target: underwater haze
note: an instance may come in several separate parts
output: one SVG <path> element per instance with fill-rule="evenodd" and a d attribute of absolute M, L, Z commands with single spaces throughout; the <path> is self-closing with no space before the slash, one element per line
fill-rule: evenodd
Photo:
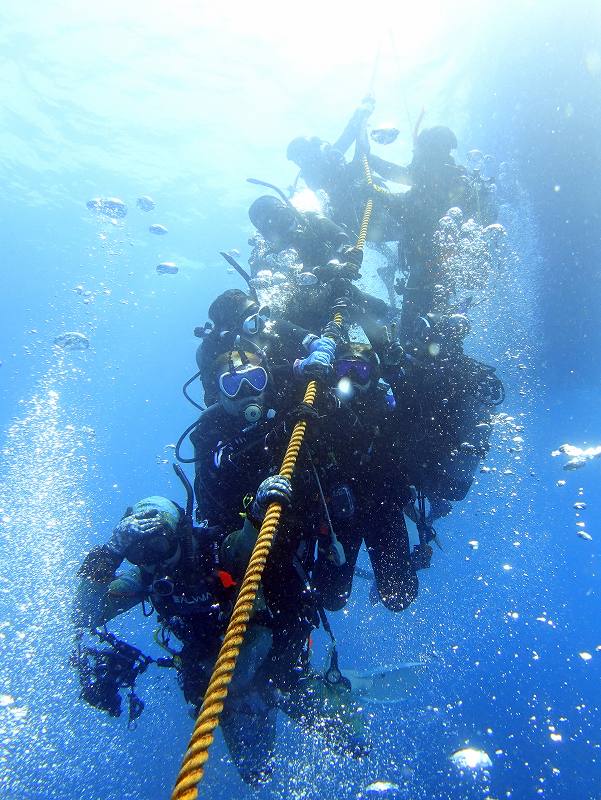
<path fill-rule="evenodd" d="M 420 596 L 407 611 L 394 615 L 369 601 L 369 583 L 358 580 L 346 609 L 332 615 L 343 668 L 372 671 L 423 659 L 428 669 L 400 701 L 370 706 L 374 744 L 370 756 L 358 762 L 337 756 L 282 716 L 278 724 L 277 765 L 271 782 L 255 790 L 242 783 L 219 734 L 213 746 L 199 797 L 316 800 L 601 799 L 601 597 L 598 575 L 601 537 L 601 413 L 598 394 L 601 377 L 601 11 L 597 2 L 330 3 L 208 3 L 190 0 L 81 3 L 5 2 L 0 5 L 0 127 L 2 299 L 0 326 L 0 796 L 17 800 L 156 800 L 169 797 L 194 724 L 171 670 L 148 669 L 136 685 L 147 706 L 135 729 L 79 701 L 80 684 L 68 661 L 74 643 L 70 615 L 78 568 L 90 547 L 106 542 L 125 508 L 139 498 L 159 493 L 183 503 L 182 488 L 172 471 L 173 444 L 196 416 L 179 389 L 196 370 L 194 329 L 206 321 L 209 304 L 222 290 L 245 285 L 218 253 L 236 249 L 243 265 L 250 254 L 248 207 L 262 191 L 245 180 L 251 176 L 288 189 L 298 170 L 286 157 L 286 144 L 300 134 L 334 141 L 359 101 L 372 90 L 377 104 L 372 122 L 393 122 L 401 131 L 393 145 L 372 144 L 373 152 L 402 165 L 411 161 L 413 129 L 423 108 L 426 125 L 448 125 L 457 133 L 460 164 L 476 148 L 505 166 L 498 199 L 509 245 L 502 278 L 476 310 L 466 349 L 496 367 L 508 394 L 495 420 L 493 442 L 467 498 L 437 525 L 442 547 L 420 576 Z M 132 610 L 110 629 L 157 658 L 152 621 Z M 364 287 L 384 298 L 376 254 L 367 246 Z M 86 204 L 94 198 L 117 198 L 114 215 L 98 214 Z M 465 747 L 481 752 L 481 760 L 455 757 Z M 317 634 L 316 659 L 326 658 L 323 637 Z"/>

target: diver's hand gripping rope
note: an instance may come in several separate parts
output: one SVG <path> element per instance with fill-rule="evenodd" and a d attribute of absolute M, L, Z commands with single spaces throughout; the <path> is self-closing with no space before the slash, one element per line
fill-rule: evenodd
<path fill-rule="evenodd" d="M 198 796 L 198 786 L 205 773 L 205 766 L 228 691 L 261 579 L 282 512 L 281 503 L 271 503 L 268 508 L 257 538 L 224 638 L 214 669 L 212 674 L 170 800 L 195 800 Z M 295 425 L 279 473 L 291 480 L 303 439 L 307 424 L 307 420 L 299 420 Z M 363 251 L 373 206 L 370 198 L 366 204 L 356 248 Z M 313 406 L 317 392 L 317 381 L 309 381 L 302 403 Z M 364 166 L 368 183 L 372 183 L 368 161 L 364 156 Z M 341 325 L 343 321 L 342 316 L 336 313 L 333 320 Z"/>

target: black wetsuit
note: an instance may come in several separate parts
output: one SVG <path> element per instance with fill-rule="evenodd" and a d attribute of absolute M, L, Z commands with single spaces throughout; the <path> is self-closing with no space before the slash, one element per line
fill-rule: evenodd
<path fill-rule="evenodd" d="M 405 367 L 405 379 L 394 384 L 396 406 L 391 434 L 397 452 L 407 471 L 409 480 L 431 500 L 445 499 L 451 501 L 463 501 L 471 486 L 477 466 L 488 451 L 491 433 L 491 408 L 501 402 L 504 396 L 502 383 L 494 373 L 494 369 L 467 356 L 459 349 L 449 353 L 444 350 L 435 358 L 428 355 L 427 347 L 414 351 L 418 357 Z"/>
<path fill-rule="evenodd" d="M 200 514 L 212 524 L 219 523 L 229 532 L 241 528 L 244 521 L 244 497 L 254 495 L 262 480 L 279 471 L 293 423 L 283 424 L 284 415 L 260 422 L 241 431 L 239 421 L 230 417 L 217 405 L 204 412 L 190 437 L 195 449 L 196 465 L 195 492 Z M 270 613 L 273 644 L 271 655 L 272 678 L 284 688 L 288 684 L 294 667 L 312 629 L 319 624 L 315 602 L 306 585 L 305 572 L 311 569 L 313 556 L 310 540 L 313 525 L 307 516 L 303 477 L 305 472 L 299 465 L 293 479 L 294 507 L 283 515 L 262 579 L 265 600 Z"/>
<path fill-rule="evenodd" d="M 426 162 L 411 165 L 408 169 L 414 185 L 406 194 L 398 196 L 391 203 L 396 206 L 403 232 L 399 244 L 399 263 L 407 265 L 409 276 L 403 294 L 402 327 L 405 334 L 410 334 L 416 317 L 441 309 L 434 308 L 436 287 L 440 286 L 443 293 L 448 288 L 444 286 L 446 279 L 435 246 L 434 237 L 439 221 L 451 207 L 457 206 L 462 210 L 465 220 L 473 216 L 483 225 L 491 224 L 496 218 L 496 211 L 493 205 L 482 206 L 475 182 L 470 180 L 464 167 L 456 164 L 450 155 L 447 161 L 437 165 Z M 445 293 L 443 301 L 449 300 Z"/>
<path fill-rule="evenodd" d="M 398 173 L 401 169 L 370 153 L 365 126 L 366 116 L 360 112 L 355 112 L 343 132 L 334 144 L 325 148 L 320 158 L 311 160 L 305 167 L 301 165 L 301 175 L 306 185 L 313 191 L 326 191 L 331 208 L 330 214 L 333 221 L 344 228 L 352 239 L 356 239 L 359 233 L 367 201 L 371 195 L 367 184 L 364 155 L 367 158 L 374 183 L 384 186 L 378 175 L 387 179 Z M 367 236 L 369 241 L 398 241 L 400 233 L 397 222 L 384 203 L 376 202 L 374 206 Z M 353 158 L 349 163 L 343 156 L 354 143 L 355 147 Z"/>
<path fill-rule="evenodd" d="M 199 516 L 213 524 L 222 525 L 227 532 L 242 526 L 241 516 L 244 512 L 243 501 L 246 494 L 253 495 L 263 479 L 277 470 L 277 459 L 281 452 L 281 446 L 275 452 L 267 446 L 268 439 L 274 428 L 274 420 L 263 420 L 242 430 L 240 420 L 228 414 L 216 403 L 203 412 L 190 436 L 195 452 L 195 478 L 194 487 Z"/>
<path fill-rule="evenodd" d="M 324 215 L 314 212 L 299 213 L 302 222 L 290 232 L 285 241 L 280 242 L 276 252 L 289 248 L 296 248 L 305 271 L 327 263 L 330 259 L 334 258 L 342 246 L 350 243 L 349 237 L 341 227 Z"/>
<path fill-rule="evenodd" d="M 347 306 L 341 311 L 345 325 L 356 324 L 362 328 L 374 349 L 378 349 L 383 342 L 384 330 L 383 325 L 397 315 L 398 311 L 379 298 L 362 291 L 349 280 L 335 277 L 331 280 L 307 287 L 300 287 L 286 300 L 285 315 L 292 323 L 301 323 L 316 331 L 321 331 L 333 317 L 333 307 L 339 299 L 343 299 Z"/>

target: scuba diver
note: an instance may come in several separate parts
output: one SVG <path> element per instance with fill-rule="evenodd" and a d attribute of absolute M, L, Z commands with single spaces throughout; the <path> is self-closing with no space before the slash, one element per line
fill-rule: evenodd
<path fill-rule="evenodd" d="M 250 220 L 268 245 L 268 249 L 261 248 L 261 260 L 255 254 L 251 255 L 250 262 L 253 273 L 256 273 L 262 259 L 269 255 L 293 248 L 298 254 L 297 271 L 309 271 L 333 258 L 343 245 L 348 244 L 349 238 L 346 232 L 327 217 L 319 213 L 310 211 L 300 212 L 290 202 L 271 195 L 264 195 L 254 200 L 248 211 Z"/>
<path fill-rule="evenodd" d="M 107 543 L 90 550 L 80 569 L 73 614 L 78 647 L 71 660 L 80 674 L 82 700 L 116 717 L 120 712 L 120 688 L 130 688 L 130 723 L 134 723 L 144 707 L 133 688 L 136 679 L 154 660 L 101 628 L 110 620 L 137 605 L 148 603 L 155 612 L 160 626 L 154 639 L 169 655 L 156 661 L 162 667 L 175 667 L 185 699 L 198 712 L 227 625 L 245 563 L 238 559 L 242 549 L 229 543 L 219 528 L 193 526 L 191 489 L 186 510 L 164 497 L 150 496 L 129 507 Z M 307 656 L 294 665 L 286 692 L 272 682 L 269 665 L 274 642 L 273 619 L 259 593 L 220 721 L 225 741 L 243 780 L 255 786 L 269 779 L 272 769 L 278 707 L 308 730 L 318 730 L 325 742 L 337 752 L 360 758 L 368 752 L 365 719 L 351 696 L 348 681 L 330 679 L 329 671 L 322 675 L 311 668 Z M 284 501 L 287 493 L 268 485 L 258 490 L 252 513 L 259 518 L 275 498 Z M 83 647 L 83 638 L 86 631 L 94 632 L 108 648 Z M 115 574 L 124 559 L 135 565 L 131 570 Z M 330 669 L 338 666 L 334 649 Z"/>
<path fill-rule="evenodd" d="M 299 173 L 308 188 L 315 192 L 323 192 L 327 195 L 329 210 L 328 214 L 335 223 L 343 228 L 356 238 L 359 232 L 366 201 L 371 194 L 366 180 L 365 157 L 373 174 L 384 178 L 406 183 L 402 168 L 371 154 L 365 125 L 375 106 L 373 97 L 366 97 L 354 113 L 341 135 L 333 145 L 317 137 L 297 137 L 290 142 L 287 148 L 287 158 L 299 167 Z M 377 242 L 398 241 L 400 233 L 396 222 L 384 204 L 375 203 L 367 240 Z M 349 163 L 344 155 L 354 142 L 355 146 L 354 156 Z M 384 182 L 375 176 L 373 183 L 385 190 Z"/>
<path fill-rule="evenodd" d="M 236 336 L 237 345 L 232 346 L 230 337 L 215 330 L 203 343 L 201 357 L 203 382 L 206 396 L 216 399 L 182 435 L 176 449 L 176 455 L 183 463 L 194 463 L 197 518 L 221 525 L 229 534 L 240 527 L 241 515 L 246 521 L 236 540 L 250 554 L 260 524 L 247 497 L 270 480 L 281 489 L 277 474 L 293 424 L 311 412 L 302 404 L 307 382 L 311 379 L 324 380 L 330 373 L 340 326 L 331 321 L 319 337 L 285 323 L 283 330 L 293 329 L 304 353 L 293 361 L 292 354 L 278 360 L 273 356 L 282 342 L 276 334 Z M 283 522 L 285 533 L 276 538 L 273 555 L 265 570 L 263 587 L 268 607 L 279 622 L 274 637 L 272 669 L 276 683 L 282 675 L 284 682 L 299 657 L 311 630 L 319 621 L 319 614 L 305 571 L 311 569 L 311 555 L 302 514 L 288 514 Z M 243 293 L 225 294 L 218 297 L 220 312 L 224 319 L 245 302 Z M 188 434 L 194 449 L 194 458 L 182 458 L 180 445 Z M 270 336 L 276 341 L 270 350 Z"/>
<path fill-rule="evenodd" d="M 269 307 L 258 303 L 254 296 L 239 289 L 230 289 L 219 295 L 209 307 L 210 322 L 195 329 L 195 335 L 202 340 L 196 352 L 198 372 L 188 383 L 199 376 L 203 386 L 205 403 L 208 407 L 219 399 L 218 385 L 212 371 L 217 357 L 225 352 L 250 350 L 254 359 L 264 360 L 270 371 L 274 373 L 282 372 L 283 379 L 290 376 L 295 361 L 301 354 L 310 359 L 303 364 L 303 373 L 308 377 L 328 369 L 330 361 L 317 354 L 331 349 L 331 344 L 321 342 L 319 337 L 300 325 L 281 318 L 274 318 Z"/>
<path fill-rule="evenodd" d="M 435 246 L 434 235 L 440 219 L 453 207 L 459 207 L 465 218 L 472 217 L 485 226 L 495 222 L 497 214 L 493 186 L 483 181 L 474 172 L 471 176 L 465 168 L 455 162 L 451 152 L 457 148 L 457 139 L 452 130 L 445 126 L 436 126 L 422 130 L 416 137 L 412 161 L 406 168 L 400 168 L 411 188 L 404 194 L 377 194 L 379 201 L 385 202 L 399 223 L 402 232 L 399 238 L 399 266 L 408 275 L 405 285 L 397 284 L 397 290 L 403 297 L 401 324 L 405 336 L 411 336 L 414 322 L 419 316 L 444 309 L 434 307 L 436 292 L 443 290 L 443 303 L 447 298 L 442 269 Z M 394 181 L 394 164 L 389 164 L 387 175 Z"/>
<path fill-rule="evenodd" d="M 421 540 L 427 543 L 433 535 L 425 527 L 450 511 L 450 502 L 464 499 L 472 483 L 477 466 L 489 448 L 492 408 L 504 400 L 503 386 L 492 368 L 465 356 L 462 343 L 470 330 L 468 317 L 449 306 L 453 288 L 445 271 L 445 237 L 437 232 L 439 221 L 454 206 L 457 218 L 461 218 L 458 206 L 464 211 L 464 217 L 472 216 L 485 226 L 496 219 L 495 195 L 490 186 L 455 162 L 451 152 L 458 146 L 455 134 L 444 125 L 422 130 L 416 137 L 412 162 L 403 170 L 411 189 L 403 195 L 388 194 L 388 201 L 402 224 L 403 234 L 399 243 L 399 264 L 406 264 L 407 284 L 396 288 L 403 296 L 398 345 L 402 356 L 401 363 L 384 372 L 384 377 L 391 385 L 397 403 L 389 435 L 406 470 L 409 483 L 417 488 L 419 512 L 416 521 L 425 533 Z M 430 513 L 425 514 L 424 497 L 430 503 Z M 389 166 L 388 178 L 394 180 L 393 164 Z M 386 195 L 378 193 L 381 202 Z"/>
<path fill-rule="evenodd" d="M 369 345 L 350 343 L 339 348 L 334 365 L 334 383 L 329 393 L 330 407 L 308 431 L 307 448 L 327 521 L 344 551 L 345 563 L 340 568 L 329 558 L 318 558 L 314 570 L 314 584 L 327 609 L 341 609 L 350 595 L 360 545 L 364 542 L 371 562 L 378 594 L 385 607 L 394 612 L 404 610 L 416 599 L 418 592 L 417 569 L 429 566 L 428 548 L 418 545 L 412 553 L 402 510 L 412 499 L 404 465 L 389 434 L 394 410 L 394 400 L 389 384 L 382 380 L 383 364 L 394 359 L 394 346 L 384 350 L 382 359 Z"/>
<path fill-rule="evenodd" d="M 417 489 L 421 507 L 421 522 L 425 522 L 422 498 L 427 498 L 430 505 L 428 525 L 451 511 L 451 502 L 463 500 L 471 487 L 478 464 L 489 450 L 493 409 L 504 401 L 505 394 L 503 384 L 495 373 L 495 369 L 464 354 L 464 340 L 470 331 L 469 318 L 463 313 L 426 314 L 414 322 L 414 337 L 404 343 L 399 366 L 390 368 L 385 375 L 394 392 L 395 408 L 389 429 L 392 445 L 405 468 L 410 482 Z"/>
<path fill-rule="evenodd" d="M 218 551 L 223 535 L 218 526 L 211 529 L 194 527 L 190 516 L 172 501 L 160 496 L 151 496 L 140 501 L 128 509 L 114 530 L 108 543 L 94 548 L 88 553 L 78 573 L 80 580 L 74 605 L 73 620 L 79 639 L 85 630 L 96 630 L 110 620 L 146 599 L 150 601 L 160 620 L 185 646 L 178 656 L 185 693 L 187 683 L 195 674 L 195 660 L 199 650 L 206 647 L 206 656 L 216 655 L 219 640 L 232 607 L 234 582 L 219 568 Z M 136 568 L 116 577 L 115 573 L 125 559 Z"/>
<path fill-rule="evenodd" d="M 288 255 L 295 250 L 284 250 L 275 256 L 269 255 L 263 246 L 254 249 L 249 260 L 251 267 L 277 266 L 278 271 L 262 270 L 257 273 L 257 278 L 251 281 L 256 296 L 264 296 L 269 303 L 276 305 L 279 320 L 286 319 L 297 329 L 301 323 L 317 330 L 324 324 L 325 316 L 334 305 L 338 296 L 346 295 L 353 298 L 352 308 L 368 321 L 370 316 L 384 316 L 396 312 L 395 306 L 389 306 L 381 300 L 353 287 L 352 282 L 361 278 L 360 269 L 363 257 L 362 249 L 349 243 L 345 233 L 327 218 L 316 214 L 303 214 L 319 222 L 319 227 L 313 229 L 308 239 L 305 231 L 301 234 L 312 248 L 312 254 L 302 262 L 290 261 Z M 253 217 L 256 226 L 270 226 L 271 233 L 265 230 L 265 234 L 289 248 L 293 246 L 294 230 L 290 233 L 289 224 L 291 214 L 300 214 L 290 204 L 286 205 L 275 197 L 265 196 L 255 202 L 261 206 Z M 261 211 L 269 215 L 276 208 L 281 208 L 283 217 L 282 228 L 288 230 L 288 238 L 280 229 L 280 218 L 277 213 L 266 221 L 261 219 Z M 320 247 L 315 247 L 315 242 L 320 242 Z M 279 259 L 274 264 L 273 257 Z"/>
<path fill-rule="evenodd" d="M 273 486 L 286 495 L 282 502 L 289 507 L 293 487 L 285 480 L 285 489 L 277 474 L 293 424 L 311 413 L 302 403 L 307 381 L 311 378 L 322 379 L 330 373 L 335 350 L 335 340 L 325 335 L 310 339 L 307 356 L 279 365 L 279 372 L 260 351 L 244 350 L 246 340 L 242 340 L 239 349 L 228 350 L 216 356 L 212 364 L 205 363 L 203 378 L 206 386 L 213 384 L 217 399 L 181 437 L 175 454 L 182 462 L 194 463 L 197 515 L 213 524 L 219 524 L 230 533 L 240 528 L 241 516 L 245 521 L 242 530 L 234 536 L 238 547 L 250 555 L 261 521 L 256 505 L 249 499 L 258 486 Z M 274 637 L 273 672 L 287 680 L 291 667 L 298 659 L 311 630 L 319 621 L 314 596 L 307 590 L 308 580 L 304 571 L 312 566 L 302 515 L 289 513 L 282 522 L 284 533 L 275 538 L 273 555 L 265 569 L 263 587 L 267 603 L 278 623 Z M 182 458 L 178 446 L 188 433 L 194 449 L 194 458 Z M 337 328 L 333 322 L 326 333 Z M 299 471 L 293 481 L 296 488 Z"/>

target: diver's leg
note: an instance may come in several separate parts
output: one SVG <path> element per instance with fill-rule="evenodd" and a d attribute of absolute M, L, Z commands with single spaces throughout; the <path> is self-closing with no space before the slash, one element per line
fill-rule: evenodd
<path fill-rule="evenodd" d="M 268 693 L 260 690 L 264 664 L 272 646 L 272 632 L 267 628 L 251 621 L 241 648 L 220 723 L 226 745 L 243 781 L 253 787 L 270 780 L 273 769 L 276 734 L 276 711 L 268 700 Z"/>
<path fill-rule="evenodd" d="M 265 601 L 271 614 L 271 627 L 273 635 L 273 644 L 266 666 L 266 673 L 280 689 L 286 690 L 296 679 L 295 670 L 311 631 L 320 623 L 314 597 L 306 582 L 297 552 L 299 547 L 299 528 L 293 519 L 287 519 L 276 537 L 273 548 L 263 574 L 263 585 Z"/>
<path fill-rule="evenodd" d="M 273 773 L 276 736 L 276 710 L 266 707 L 256 691 L 252 691 L 243 698 L 227 703 L 221 716 L 220 724 L 225 742 L 231 757 L 243 781 L 252 786 L 258 786 L 268 781 Z"/>
<path fill-rule="evenodd" d="M 270 630 L 251 621 L 247 630 L 220 720 L 220 724 L 228 750 L 242 778 L 248 785 L 256 786 L 270 779 L 273 768 L 273 757 L 276 734 L 276 712 L 273 707 L 256 687 L 261 671 L 270 651 L 273 636 Z M 206 649 L 198 645 L 186 643 L 180 653 L 180 664 L 178 679 L 186 701 L 194 706 L 194 717 L 198 714 L 216 658 L 217 652 L 207 655 Z"/>
<path fill-rule="evenodd" d="M 376 584 L 383 604 L 391 611 L 397 612 L 405 609 L 416 599 L 418 592 L 418 578 L 410 558 L 409 537 L 401 506 L 394 502 L 388 502 L 371 508 L 371 512 L 365 520 L 364 526 L 366 547 L 373 567 Z"/>
<path fill-rule="evenodd" d="M 327 546 L 319 547 L 318 552 L 318 557 L 313 570 L 313 586 L 325 608 L 331 611 L 337 611 L 343 608 L 351 594 L 355 567 L 362 539 L 361 533 L 357 529 L 354 518 L 343 522 L 336 522 L 336 535 L 344 550 L 345 564 L 339 567 L 330 559 Z"/>

